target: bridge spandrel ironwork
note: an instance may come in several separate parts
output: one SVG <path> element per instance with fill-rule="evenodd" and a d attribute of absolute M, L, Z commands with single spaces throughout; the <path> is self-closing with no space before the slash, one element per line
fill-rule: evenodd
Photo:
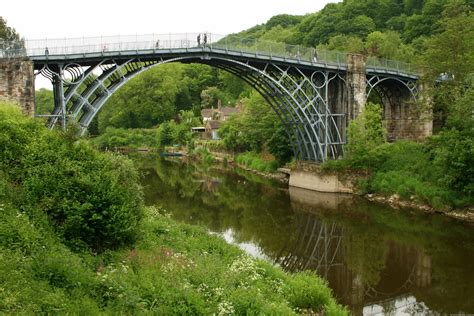
<path fill-rule="evenodd" d="M 112 94 L 135 76 L 153 67 L 171 62 L 202 63 L 225 70 L 239 77 L 256 89 L 267 101 L 285 126 L 296 157 L 303 160 L 318 161 L 339 158 L 343 153 L 348 109 L 335 103 L 333 99 L 344 99 L 344 91 L 334 92 L 339 87 L 349 87 L 345 75 L 348 71 L 347 54 L 279 43 L 202 33 L 160 34 L 59 39 L 25 40 L 26 54 L 33 61 L 36 72 L 50 79 L 53 84 L 55 105 L 53 113 L 48 115 L 50 128 L 61 124 L 65 129 L 69 122 L 77 122 L 84 133 L 95 116 Z M 374 76 L 394 75 L 406 80 L 416 80 L 416 74 L 407 72 L 404 64 L 385 61 L 367 60 L 368 80 Z M 371 80 L 371 89 L 380 82 Z"/>

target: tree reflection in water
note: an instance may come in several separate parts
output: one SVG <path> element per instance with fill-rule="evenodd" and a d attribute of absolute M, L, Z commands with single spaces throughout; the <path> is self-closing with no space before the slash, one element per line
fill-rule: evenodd
<path fill-rule="evenodd" d="M 418 214 L 403 210 L 398 211 L 364 201 L 349 195 L 324 194 L 293 188 L 288 190 L 281 185 L 246 172 L 179 162 L 150 159 L 142 159 L 147 203 L 160 205 L 171 211 L 175 219 L 205 226 L 211 231 L 227 236 L 228 240 L 255 254 L 278 263 L 289 271 L 314 270 L 327 279 L 336 296 L 356 314 L 435 311 L 445 313 L 474 312 L 474 303 L 469 294 L 474 292 L 474 277 L 472 273 L 472 255 L 474 251 L 474 239 L 471 227 L 454 222 L 438 216 Z"/>

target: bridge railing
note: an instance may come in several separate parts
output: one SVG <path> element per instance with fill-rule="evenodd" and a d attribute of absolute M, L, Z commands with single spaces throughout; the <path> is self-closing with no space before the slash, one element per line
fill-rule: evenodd
<path fill-rule="evenodd" d="M 21 40 L 17 41 L 6 41 L 2 39 L 0 39 L 0 58 L 11 58 L 26 57 L 27 53 L 24 45 L 24 41 Z"/>
<path fill-rule="evenodd" d="M 233 35 L 225 36 L 208 33 L 182 33 L 180 34 L 152 34 L 140 35 L 87 37 L 56 39 L 28 40 L 20 44 L 4 43 L 0 42 L 0 58 L 10 56 L 48 56 L 92 53 L 125 52 L 146 50 L 183 49 L 196 48 L 205 46 L 210 48 L 249 54 L 265 56 L 272 58 L 281 58 L 314 63 L 319 63 L 343 67 L 347 66 L 347 53 L 333 51 L 319 50 L 298 45 L 291 45 L 279 42 L 242 38 Z M 367 57 L 366 66 L 368 67 L 390 71 L 408 73 L 418 73 L 419 69 L 411 64 L 372 57 Z"/>
<path fill-rule="evenodd" d="M 131 51 L 155 49 L 170 49 L 198 47 L 197 38 L 197 33 L 185 33 L 181 34 L 164 34 L 126 35 L 91 37 L 75 38 L 55 39 L 27 40 L 26 44 L 28 56 L 43 56 L 47 55 L 51 56 L 58 55 L 73 54 L 96 53 L 124 51 Z M 212 36 L 209 34 L 208 42 Z"/>
<path fill-rule="evenodd" d="M 366 67 L 371 68 L 375 68 L 395 71 L 401 73 L 417 74 L 422 72 L 420 66 L 400 61 L 384 59 L 371 56 L 368 56 L 366 60 Z"/>
<path fill-rule="evenodd" d="M 292 45 L 280 42 L 241 38 L 230 35 L 217 42 L 212 44 L 212 46 L 228 50 L 249 53 L 253 53 L 258 55 L 262 55 L 287 59 L 293 59 L 315 63 L 315 62 L 343 66 L 347 65 L 347 54 L 339 52 L 318 50 L 298 45 Z"/>

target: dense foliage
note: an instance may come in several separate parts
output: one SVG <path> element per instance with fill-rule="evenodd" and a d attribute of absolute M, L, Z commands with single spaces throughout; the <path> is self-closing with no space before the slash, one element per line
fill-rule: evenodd
<path fill-rule="evenodd" d="M 35 91 L 35 96 L 36 114 L 50 114 L 53 112 L 54 106 L 54 98 L 53 91 L 49 90 L 45 88 L 41 88 L 41 89 Z"/>
<path fill-rule="evenodd" d="M 41 122 L 26 118 L 14 108 L 2 104 L 0 108 L 0 128 L 3 132 L 0 136 L 0 168 L 8 179 L 15 183 L 22 198 L 21 207 L 28 215 L 36 215 L 38 210 L 47 215 L 59 234 L 71 245 L 80 247 L 84 245 L 99 250 L 105 247 L 115 247 L 133 242 L 141 216 L 142 199 L 137 172 L 133 172 L 130 161 L 107 154 L 97 152 L 84 142 L 75 140 L 71 133 L 64 135 L 48 132 Z"/>
<path fill-rule="evenodd" d="M 150 128 L 167 121 L 175 119 L 179 112 L 192 110 L 196 115 L 200 114 L 201 107 L 217 107 L 217 100 L 221 100 L 225 105 L 229 102 L 235 103 L 237 99 L 244 90 L 248 88 L 243 81 L 209 66 L 196 64 L 186 65 L 175 63 L 156 67 L 135 78 L 111 97 L 99 114 L 98 119 L 99 132 L 104 132 L 107 127 L 130 128 Z"/>
<path fill-rule="evenodd" d="M 219 130 L 219 134 L 222 139 L 224 145 L 227 149 L 236 151 L 270 152 L 280 163 L 284 163 L 290 160 L 292 153 L 287 133 L 277 115 L 265 101 L 262 96 L 253 91 L 248 98 L 242 99 L 245 106 L 244 111 L 232 117 L 221 126 Z"/>
<path fill-rule="evenodd" d="M 229 38 L 244 37 L 283 42 L 298 45 L 350 52 L 358 52 L 374 56 L 413 62 L 426 48 L 425 42 L 430 36 L 438 34 L 442 29 L 442 22 L 443 12 L 447 6 L 456 6 L 465 2 L 461 0 L 432 0 L 428 1 L 414 0 L 405 1 L 399 0 L 375 0 L 367 1 L 345 0 L 341 2 L 327 4 L 321 11 L 303 16 L 279 15 L 272 18 L 266 23 L 233 35 Z M 466 7 L 473 9 L 474 2 L 468 0 Z M 466 23 L 465 28 L 470 27 Z"/>
<path fill-rule="evenodd" d="M 346 315 L 346 311 L 337 305 L 325 283 L 312 273 L 286 274 L 268 263 L 250 258 L 220 238 L 209 235 L 204 229 L 175 223 L 162 211 L 152 208 L 144 209 L 142 201 L 142 190 L 138 183 L 138 174 L 131 161 L 123 157 L 97 151 L 74 137 L 73 131 L 63 134 L 48 131 L 40 121 L 24 117 L 17 107 L 0 103 L 0 232 L 0 311 L 9 314 L 65 313 L 78 314 L 136 314 L 145 313 L 168 314 L 229 314 L 233 313 L 298 314 L 302 312 L 323 310 L 330 315 Z"/>
<path fill-rule="evenodd" d="M 166 121 L 160 124 L 157 128 L 145 129 L 140 129 L 136 128 L 132 129 L 117 128 L 109 127 L 100 135 L 91 139 L 91 142 L 101 150 L 113 149 L 121 147 L 134 148 L 161 148 L 172 145 L 179 145 L 184 146 L 192 144 L 193 138 L 192 127 L 201 125 L 200 119 L 190 110 L 181 110 L 175 119 L 170 121 Z"/>

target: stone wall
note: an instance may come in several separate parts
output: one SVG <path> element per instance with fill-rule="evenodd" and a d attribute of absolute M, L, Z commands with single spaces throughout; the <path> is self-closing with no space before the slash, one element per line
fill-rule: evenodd
<path fill-rule="evenodd" d="M 20 105 L 25 114 L 32 116 L 34 115 L 35 106 L 34 91 L 34 81 L 33 62 L 27 59 L 21 58 L 15 59 L 0 59 L 0 100 L 13 102 Z"/>
<path fill-rule="evenodd" d="M 298 162 L 297 166 L 291 170 L 289 182 L 290 186 L 321 192 L 334 193 L 355 193 L 355 187 L 353 184 L 353 177 L 346 175 L 344 176 L 333 173 L 322 172 L 318 164 L 307 162 Z"/>
<path fill-rule="evenodd" d="M 418 140 L 425 138 L 432 134 L 432 120 L 429 111 L 420 111 L 417 106 L 411 103 L 403 103 L 395 106 L 385 106 L 384 120 L 384 124 L 388 132 L 387 137 L 389 141 L 394 141 L 403 139 Z"/>
<path fill-rule="evenodd" d="M 353 54 L 348 54 L 347 57 L 348 68 L 346 80 L 347 80 L 349 86 L 348 111 L 347 115 L 349 119 L 354 119 L 364 110 L 367 99 L 366 87 L 367 85 L 365 59 L 363 55 Z"/>

